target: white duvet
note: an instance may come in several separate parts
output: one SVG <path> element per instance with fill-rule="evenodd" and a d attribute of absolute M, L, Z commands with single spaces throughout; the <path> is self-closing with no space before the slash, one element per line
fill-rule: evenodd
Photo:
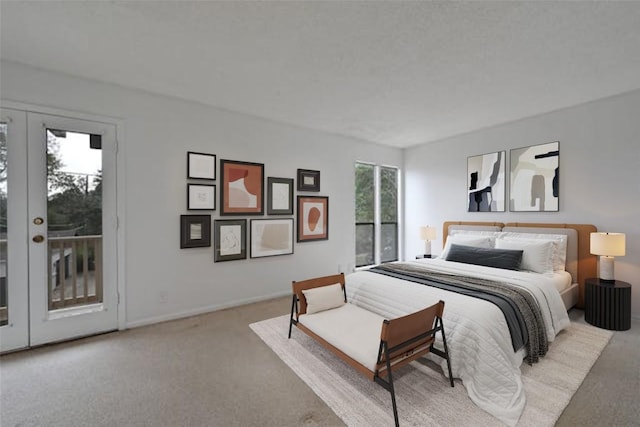
<path fill-rule="evenodd" d="M 520 368 L 525 352 L 524 348 L 516 353 L 513 349 L 509 331 L 502 312 L 492 303 L 475 298 L 367 271 L 359 271 L 346 276 L 348 301 L 387 318 L 393 318 L 413 312 L 442 300 L 446 303 L 443 318 L 453 376 L 462 380 L 469 396 L 475 404 L 508 425 L 516 425 L 525 405 L 525 395 L 521 378 Z M 439 259 L 409 261 L 439 272 L 459 274 L 505 282 L 528 289 L 540 306 L 546 327 L 548 341 L 553 341 L 556 334 L 569 325 L 569 319 L 564 304 L 554 284 L 554 277 L 530 272 L 507 270 L 452 262 Z M 433 361 L 439 362 L 446 373 L 446 361 L 434 356 Z"/>

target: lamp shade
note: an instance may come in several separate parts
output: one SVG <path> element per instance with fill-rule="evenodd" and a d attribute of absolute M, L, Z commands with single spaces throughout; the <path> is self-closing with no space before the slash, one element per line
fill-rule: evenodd
<path fill-rule="evenodd" d="M 427 226 L 424 226 L 420 227 L 420 236 L 421 240 L 429 241 L 437 239 L 436 238 L 436 228 L 434 227 Z"/>
<path fill-rule="evenodd" d="M 594 255 L 607 256 L 625 256 L 625 233 L 615 233 L 595 232 L 590 234 L 590 253 Z"/>

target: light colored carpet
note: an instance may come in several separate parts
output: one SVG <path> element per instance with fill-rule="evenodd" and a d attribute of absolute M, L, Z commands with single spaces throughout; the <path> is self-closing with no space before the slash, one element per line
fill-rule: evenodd
<path fill-rule="evenodd" d="M 380 386 L 370 381 L 299 330 L 294 328 L 291 340 L 287 339 L 289 315 L 285 315 L 251 324 L 252 329 L 348 426 L 393 425 L 390 394 Z M 517 426 L 553 426 L 612 336 L 612 332 L 583 324 L 573 323 L 568 329 L 560 333 L 541 362 L 532 366 L 522 364 L 522 374 L 528 402 Z M 397 371 L 394 377 L 400 422 L 401 426 L 501 425 L 500 421 L 479 408 L 468 398 L 466 390 L 460 381 L 456 379 L 454 388 L 450 387 L 439 366 L 427 360 L 413 363 Z"/>

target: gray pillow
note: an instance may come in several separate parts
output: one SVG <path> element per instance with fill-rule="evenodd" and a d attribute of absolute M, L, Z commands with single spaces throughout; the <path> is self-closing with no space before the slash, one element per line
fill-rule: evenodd
<path fill-rule="evenodd" d="M 494 248 L 482 248 L 460 245 L 456 244 L 452 244 L 446 259 L 447 261 L 451 261 L 511 270 L 519 270 L 523 254 L 523 250 L 496 249 Z"/>

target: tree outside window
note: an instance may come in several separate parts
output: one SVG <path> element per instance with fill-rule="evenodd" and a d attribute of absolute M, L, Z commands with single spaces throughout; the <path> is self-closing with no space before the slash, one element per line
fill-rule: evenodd
<path fill-rule="evenodd" d="M 398 259 L 398 172 L 396 168 L 358 162 L 355 166 L 356 232 L 356 266 L 359 267 L 384 262 L 394 261 Z"/>

